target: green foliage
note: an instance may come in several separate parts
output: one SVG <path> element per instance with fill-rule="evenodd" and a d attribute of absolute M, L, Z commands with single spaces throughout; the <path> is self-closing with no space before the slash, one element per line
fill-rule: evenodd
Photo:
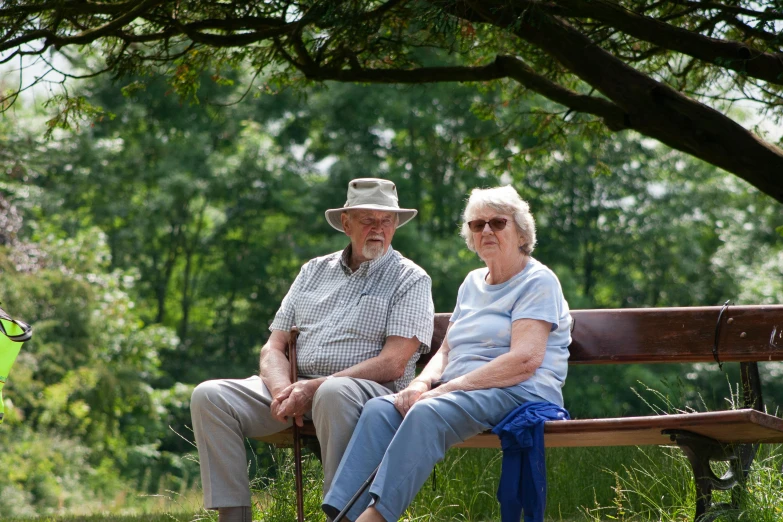
<path fill-rule="evenodd" d="M 271 452 L 271 464 L 267 469 L 261 468 L 256 468 L 257 472 L 251 481 L 251 492 L 254 496 L 254 514 L 253 519 L 265 522 L 288 521 L 296 519 L 295 489 L 293 452 L 289 450 L 282 450 L 276 449 Z M 320 463 L 311 454 L 303 459 L 303 480 L 305 520 L 325 520 L 325 516 L 321 509 L 323 476 Z"/>
<path fill-rule="evenodd" d="M 76 439 L 63 438 L 54 432 L 34 432 L 30 427 L 14 423 L 0 431 L 0 445 L 3 449 L 1 459 L 5 472 L 0 477 L 0 497 L 3 501 L 3 517 L 21 517 L 56 513 L 60 508 L 72 509 L 86 502 L 95 500 L 97 494 L 107 486 L 102 480 L 96 480 L 95 472 L 88 464 L 89 449 Z M 97 487 L 94 494 L 89 486 Z"/>
<path fill-rule="evenodd" d="M 692 519 L 694 493 L 687 461 L 671 448 L 598 447 L 594 448 L 550 448 L 546 451 L 548 484 L 546 521 L 559 522 L 617 519 L 618 512 L 637 516 L 626 520 L 683 520 L 675 514 L 689 513 Z M 502 454 L 496 449 L 451 449 L 436 467 L 434 473 L 421 489 L 403 516 L 404 520 L 477 522 L 500 519 L 500 513 L 496 495 L 500 475 Z M 293 463 L 291 450 L 274 450 L 273 455 L 274 466 L 266 471 L 261 467 L 251 482 L 253 486 L 254 519 L 266 522 L 286 522 L 295 518 Z M 325 520 L 320 504 L 321 469 L 313 456 L 307 454 L 304 460 L 305 520 Z M 649 496 L 658 501 L 658 515 L 641 518 L 637 511 L 648 516 L 653 512 L 645 507 Z M 761 473 L 775 471 L 768 461 L 758 466 Z"/>
<path fill-rule="evenodd" d="M 191 522 L 194 520 L 203 520 L 203 518 L 194 518 L 191 512 L 167 512 L 158 514 L 142 515 L 119 515 L 111 514 L 80 516 L 59 516 L 32 518 L 27 517 L 6 519 L 6 522 Z"/>
<path fill-rule="evenodd" d="M 500 515 L 496 495 L 500 475 L 501 453 L 496 450 L 477 450 L 451 449 L 436 467 L 434 474 L 424 485 L 403 517 L 405 520 L 460 521 L 475 521 L 498 520 Z M 582 506 L 590 505 L 597 499 L 601 502 L 611 502 L 614 492 L 614 477 L 603 472 L 604 468 L 620 469 L 624 462 L 630 462 L 636 453 L 635 448 L 569 448 L 547 450 L 548 495 L 546 520 L 564 521 L 584 520 Z M 254 519 L 266 522 L 288 522 L 296 517 L 292 452 L 288 450 L 273 450 L 271 465 L 266 469 L 259 467 L 254 475 L 251 470 L 254 511 Z M 304 460 L 305 520 L 326 520 L 320 507 L 322 475 L 321 467 L 313 456 L 306 454 Z"/>
<path fill-rule="evenodd" d="M 19 58 L 22 71 L 30 58 L 44 73 L 23 75 L 4 86 L 0 111 L 9 111 L 22 92 L 38 84 L 46 85 L 57 114 L 49 123 L 50 128 L 73 128 L 74 118 L 99 119 L 98 103 L 70 90 L 74 79 L 105 75 L 131 83 L 118 89 L 136 93 L 140 84 L 165 84 L 165 94 L 176 95 L 181 104 L 211 103 L 215 88 L 243 85 L 235 100 L 252 100 L 256 94 L 287 88 L 308 96 L 316 83 L 328 81 L 406 85 L 462 83 L 470 88 L 453 88 L 454 99 L 472 105 L 485 121 L 507 120 L 496 132 L 504 140 L 521 142 L 532 135 L 547 143 L 563 142 L 567 135 L 589 139 L 602 132 L 634 130 L 738 175 L 779 201 L 783 200 L 778 187 L 783 153 L 731 119 L 736 100 L 752 101 L 757 115 L 772 123 L 780 122 L 783 73 L 780 65 L 780 1 L 722 0 L 694 6 L 674 2 L 652 3 L 636 0 L 601 3 L 571 0 L 566 9 L 556 4 L 495 0 L 476 4 L 458 1 L 315 1 L 187 2 L 162 1 L 130 5 L 72 4 L 63 15 L 59 0 L 16 0 L 0 13 L 0 23 L 9 29 L 0 35 L 3 64 Z M 488 83 L 502 92 L 495 101 L 483 99 Z M 65 54 L 70 66 L 63 67 L 49 55 Z M 478 147 L 470 151 L 491 156 L 496 150 Z"/>
<path fill-rule="evenodd" d="M 78 130 L 83 122 L 100 122 L 105 118 L 114 119 L 116 115 L 110 112 L 105 111 L 102 107 L 94 105 L 87 100 L 85 96 L 69 96 L 61 94 L 62 95 L 54 95 L 45 102 L 44 106 L 57 108 L 57 113 L 50 119 L 46 122 L 47 128 L 45 137 L 50 138 L 56 129 L 67 130 L 73 129 Z"/>
<path fill-rule="evenodd" d="M 749 478 L 743 490 L 739 493 L 739 509 L 733 510 L 725 510 L 723 517 L 728 522 L 740 522 L 746 520 L 752 520 L 756 522 L 771 522 L 779 520 L 783 517 L 783 485 L 779 471 L 783 466 L 783 453 L 780 445 L 765 445 L 760 448 L 750 472 Z"/>
<path fill-rule="evenodd" d="M 482 263 L 457 237 L 461 212 L 470 189 L 511 183 L 529 200 L 538 223 L 539 243 L 534 255 L 556 271 L 572 308 L 713 305 L 731 297 L 741 304 L 783 302 L 780 205 L 710 167 L 632 135 L 611 139 L 595 131 L 585 140 L 535 129 L 546 103 L 486 86 L 477 96 L 471 86 L 453 85 L 375 87 L 335 83 L 306 91 L 306 98 L 287 92 L 256 97 L 253 104 L 220 108 L 213 104 L 183 105 L 163 81 L 129 77 L 124 98 L 102 81 L 92 83 L 88 100 L 117 115 L 45 143 L 3 121 L 0 134 L 9 144 L 0 155 L 0 296 L 6 309 L 35 325 L 35 338 L 23 348 L 6 389 L 8 419 L 2 430 L 28 430 L 19 443 L 9 440 L 10 455 L 24 455 L 24 439 L 37 432 L 54 454 L 32 455 L 17 467 L 26 470 L 72 445 L 91 480 L 75 484 L 63 467 L 64 510 L 98 494 L 110 498 L 120 489 L 186 491 L 197 483 L 197 466 L 191 459 L 189 397 L 193 385 L 210 378 L 246 376 L 255 372 L 259 350 L 278 305 L 304 260 L 344 248 L 347 240 L 325 224 L 322 210 L 343 206 L 348 179 L 380 175 L 397 183 L 402 205 L 419 209 L 418 218 L 398 231 L 393 245 L 431 274 L 436 311 L 450 312 L 465 274 Z M 566 405 L 575 417 L 647 413 L 647 393 L 638 383 L 663 384 L 678 409 L 724 408 L 726 383 L 738 381 L 737 368 L 691 365 L 572 367 L 565 390 Z M 497 453 L 457 453 L 438 467 L 441 489 L 426 487 L 410 516 L 485 517 L 495 509 L 493 480 L 497 480 Z M 617 477 L 593 472 L 615 454 L 593 450 L 550 459 L 554 475 L 568 475 L 573 460 L 584 485 L 552 480 L 560 500 L 549 509 L 552 518 L 578 516 L 577 506 L 593 506 L 595 481 L 600 508 L 612 505 Z M 281 521 L 290 516 L 290 483 L 270 481 L 284 476 L 285 459 L 260 449 L 257 463 L 260 504 Z M 10 478 L 6 484 L 17 514 L 49 513 L 60 490 Z M 227 80 L 198 78 L 212 103 L 240 96 Z M 781 376 L 781 364 L 762 365 L 762 379 L 773 384 Z M 783 390 L 764 389 L 771 410 L 783 402 Z M 520 131 L 511 140 L 500 131 L 515 124 Z M 318 487 L 314 486 L 309 510 L 316 514 Z M 309 462 L 310 482 L 317 483 L 317 465 Z M 619 454 L 615 470 L 633 459 Z M 183 82 L 192 80 L 192 70 L 182 71 Z M 474 485 L 463 491 L 451 481 Z"/>
<path fill-rule="evenodd" d="M 14 472 L 4 475 L 2 489 L 7 493 L 9 514 L 55 513 L 101 503 L 129 486 L 128 479 L 166 461 L 160 453 L 160 440 L 166 436 L 167 407 L 183 395 L 183 390 L 156 390 L 149 384 L 160 376 L 160 354 L 177 347 L 177 339 L 170 330 L 158 326 L 144 327 L 127 292 L 135 278 L 118 270 L 109 271 L 109 255 L 104 233 L 95 228 L 85 228 L 67 237 L 53 221 L 41 220 L 31 230 L 30 237 L 36 241 L 34 250 L 16 241 L 0 248 L 0 289 L 4 306 L 34 325 L 34 338 L 26 343 L 6 387 L 8 420 L 2 431 L 3 462 Z M 154 460 L 142 462 L 135 457 L 143 446 L 158 452 Z M 192 466 L 183 472 L 191 476 L 190 488 L 194 474 Z M 35 261 L 23 259 L 35 254 Z"/>
<path fill-rule="evenodd" d="M 691 465 L 683 451 L 675 446 L 628 448 L 634 454 L 619 467 L 605 466 L 602 471 L 614 480 L 610 502 L 596 498 L 590 506 L 583 506 L 584 513 L 591 520 L 647 521 L 676 522 L 694 519 L 696 493 Z M 779 519 L 781 507 L 775 502 L 780 496 L 780 445 L 760 445 L 747 480 L 729 491 L 713 491 L 716 520 L 738 522 L 744 520 L 762 521 Z M 636 393 L 648 409 L 658 415 L 694 411 L 695 407 L 684 405 L 681 383 L 650 387 L 640 383 L 642 391 Z M 729 388 L 727 400 L 729 409 L 741 408 L 739 388 Z M 728 462 L 709 464 L 719 477 L 728 470 Z M 710 410 L 701 400 L 700 409 Z M 734 499 L 738 501 L 737 508 L 731 507 Z"/>
<path fill-rule="evenodd" d="M 694 519 L 695 493 L 690 465 L 683 453 L 678 448 L 636 448 L 633 460 L 619 470 L 606 467 L 603 471 L 614 479 L 613 495 L 610 501 L 595 499 L 593 503 L 583 507 L 587 519 L 595 522 L 607 519 L 630 522 L 643 521 L 680 522 Z M 752 466 L 746 483 L 736 490 L 739 501 L 738 508 L 717 507 L 713 513 L 718 521 L 725 522 L 769 522 L 781 520 L 781 477 L 779 471 L 783 459 L 780 445 L 762 445 Z M 715 491 L 712 498 L 715 503 L 731 503 L 731 492 Z"/>
<path fill-rule="evenodd" d="M 686 458 L 678 448 L 654 448 L 635 448 L 636 456 L 630 464 L 624 464 L 621 471 L 605 468 L 604 472 L 613 477 L 615 483 L 612 488 L 613 496 L 610 503 L 603 503 L 596 499 L 592 506 L 583 508 L 588 518 L 595 522 L 608 519 L 622 521 L 645 521 L 678 522 L 692 519 L 695 507 L 695 493 L 690 466 Z"/>

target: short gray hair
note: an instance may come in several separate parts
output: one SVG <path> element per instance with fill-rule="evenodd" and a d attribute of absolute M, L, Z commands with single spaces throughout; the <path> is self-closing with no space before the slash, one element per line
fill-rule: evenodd
<path fill-rule="evenodd" d="M 513 216 L 516 227 L 520 237 L 523 241 L 520 250 L 524 254 L 531 255 L 536 245 L 536 236 L 535 221 L 530 211 L 528 203 L 522 199 L 514 188 L 510 186 L 503 186 L 487 189 L 481 189 L 477 188 L 472 190 L 463 214 L 463 222 L 461 228 L 461 236 L 465 239 L 467 246 L 474 253 L 476 250 L 473 236 L 468 226 L 468 222 L 474 219 L 479 210 L 488 209 L 496 210 L 496 212 Z"/>

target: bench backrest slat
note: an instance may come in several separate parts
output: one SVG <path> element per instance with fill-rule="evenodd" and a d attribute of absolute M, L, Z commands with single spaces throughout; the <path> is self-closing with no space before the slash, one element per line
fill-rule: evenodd
<path fill-rule="evenodd" d="M 571 310 L 574 321 L 573 340 L 570 349 L 570 364 L 668 363 L 712 362 L 717 322 L 722 306 L 706 307 L 654 308 L 591 310 Z M 729 306 L 724 311 L 718 333 L 718 358 L 724 362 L 751 361 L 783 361 L 783 305 L 755 305 L 751 306 Z M 436 314 L 431 354 L 439 347 L 445 334 L 451 313 Z M 425 356 L 418 362 L 424 365 L 429 357 Z"/>

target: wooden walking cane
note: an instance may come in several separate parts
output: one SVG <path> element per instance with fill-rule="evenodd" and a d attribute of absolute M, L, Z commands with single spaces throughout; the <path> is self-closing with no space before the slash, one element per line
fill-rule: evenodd
<path fill-rule="evenodd" d="M 370 486 L 374 480 L 380 468 L 380 463 L 378 466 L 365 481 L 344 507 L 332 521 L 333 522 L 339 522 L 343 521 L 346 515 L 358 500 Z"/>
<path fill-rule="evenodd" d="M 301 448 L 301 440 L 300 429 L 294 419 L 293 428 L 293 441 L 295 465 L 295 477 L 297 517 L 297 522 L 304 522 L 303 493 L 302 461 Z M 290 331 L 288 346 L 288 354 L 290 369 L 290 378 L 292 383 L 297 382 L 298 376 L 296 350 L 296 344 L 299 331 L 297 327 L 293 326 Z"/>

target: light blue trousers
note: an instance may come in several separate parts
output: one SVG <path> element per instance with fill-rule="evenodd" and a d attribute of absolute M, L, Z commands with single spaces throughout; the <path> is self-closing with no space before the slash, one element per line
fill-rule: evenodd
<path fill-rule="evenodd" d="M 484 390 L 451 392 L 438 397 L 415 403 L 404 419 L 395 408 L 393 395 L 371 399 L 365 405 L 356 428 L 338 468 L 330 489 L 323 502 L 324 512 L 333 517 L 347 505 L 349 501 L 379 464 L 380 468 L 372 484 L 347 514 L 348 519 L 355 520 L 368 506 L 373 505 L 388 522 L 398 520 L 429 476 L 436 463 L 442 460 L 448 448 L 492 427 L 502 420 L 506 414 L 527 400 L 536 400 L 536 397 L 522 397 L 517 390 L 493 388 Z"/>

